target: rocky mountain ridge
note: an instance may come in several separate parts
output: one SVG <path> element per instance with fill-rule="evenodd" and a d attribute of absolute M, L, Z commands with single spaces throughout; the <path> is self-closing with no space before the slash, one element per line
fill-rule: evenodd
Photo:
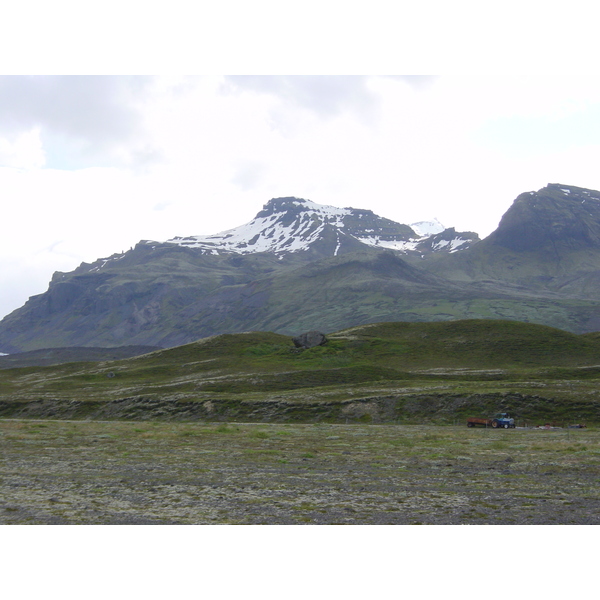
<path fill-rule="evenodd" d="M 170 347 L 215 334 L 257 330 L 295 335 L 314 328 L 326 332 L 362 324 L 386 321 L 443 321 L 468 318 L 509 319 L 545 324 L 578 333 L 600 330 L 600 192 L 551 183 L 540 191 L 521 194 L 504 216 L 497 230 L 483 240 L 470 233 L 461 233 L 436 223 L 405 225 L 381 217 L 368 210 L 329 207 L 292 197 L 271 199 L 249 224 L 211 236 L 193 236 L 160 242 L 142 241 L 128 252 L 82 265 L 70 273 L 56 273 L 46 293 L 35 296 L 0 322 L 0 352 L 14 352 L 56 347 L 143 345 Z"/>
<path fill-rule="evenodd" d="M 370 210 L 336 207 L 317 204 L 309 200 L 292 197 L 272 198 L 250 223 L 213 235 L 180 237 L 168 240 L 164 243 L 191 248 L 215 255 L 227 252 L 243 254 L 262 252 L 270 252 L 279 256 L 284 253 L 307 252 L 319 244 L 321 255 L 337 256 L 340 252 L 357 250 L 356 242 L 381 249 L 389 249 L 405 254 L 409 253 L 450 252 L 466 248 L 479 239 L 474 232 L 456 233 L 454 229 L 445 229 L 438 220 L 415 223 L 415 228 L 380 217 Z M 433 242 L 427 243 L 433 238 L 445 232 L 445 236 Z M 145 243 L 156 246 L 159 242 L 147 241 Z M 322 244 L 327 239 L 330 244 Z"/>

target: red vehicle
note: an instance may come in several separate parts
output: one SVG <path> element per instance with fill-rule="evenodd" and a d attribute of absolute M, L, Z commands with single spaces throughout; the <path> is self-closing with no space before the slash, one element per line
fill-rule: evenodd
<path fill-rule="evenodd" d="M 500 428 L 515 428 L 514 418 L 512 418 L 506 413 L 499 413 L 492 418 L 487 419 L 481 418 L 473 418 L 471 417 L 467 419 L 467 427 L 473 427 L 480 425 L 485 427 Z"/>

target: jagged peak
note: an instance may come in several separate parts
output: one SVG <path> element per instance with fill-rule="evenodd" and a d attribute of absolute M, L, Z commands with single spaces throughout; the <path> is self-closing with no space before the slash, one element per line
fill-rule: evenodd
<path fill-rule="evenodd" d="M 310 200 L 294 197 L 281 197 L 277 198 L 273 198 L 266 203 L 261 211 L 256 215 L 255 219 L 270 217 L 280 215 L 293 216 L 308 212 L 320 215 L 327 219 L 338 218 L 349 214 L 355 209 L 342 208 L 326 205 L 318 204 Z"/>
<path fill-rule="evenodd" d="M 402 253 L 415 252 L 420 242 L 445 230 L 444 226 L 436 219 L 415 224 L 415 228 L 380 217 L 368 209 L 343 208 L 315 203 L 309 200 L 292 196 L 271 198 L 252 221 L 244 225 L 215 234 L 172 238 L 165 243 L 196 249 L 207 254 L 233 253 L 244 254 L 262 252 L 280 254 L 312 250 L 322 254 L 335 256 L 340 252 L 349 251 L 357 243 L 379 248 L 394 250 Z M 445 251 L 443 243 L 439 248 L 429 248 L 424 251 Z"/>

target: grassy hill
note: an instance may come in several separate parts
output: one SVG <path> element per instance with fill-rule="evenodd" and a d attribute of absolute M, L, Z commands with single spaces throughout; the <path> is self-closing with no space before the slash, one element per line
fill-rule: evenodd
<path fill-rule="evenodd" d="M 522 419 L 563 420 L 600 422 L 600 401 L 597 389 L 600 376 L 600 335 L 577 335 L 540 325 L 504 321 L 470 320 L 439 323 L 382 323 L 351 328 L 329 335 L 327 345 L 307 350 L 297 350 L 288 336 L 265 332 L 219 335 L 189 344 L 122 360 L 0 370 L 0 415 L 75 418 L 153 418 L 218 420 L 375 421 L 447 420 L 507 410 Z"/>

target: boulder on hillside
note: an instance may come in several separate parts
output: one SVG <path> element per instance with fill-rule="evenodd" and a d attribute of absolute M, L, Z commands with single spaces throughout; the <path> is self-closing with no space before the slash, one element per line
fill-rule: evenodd
<path fill-rule="evenodd" d="M 296 337 L 293 337 L 292 340 L 296 347 L 304 349 L 307 349 L 322 345 L 324 345 L 327 341 L 326 336 L 322 333 L 318 331 L 308 331 L 310 332 L 303 333 Z"/>

